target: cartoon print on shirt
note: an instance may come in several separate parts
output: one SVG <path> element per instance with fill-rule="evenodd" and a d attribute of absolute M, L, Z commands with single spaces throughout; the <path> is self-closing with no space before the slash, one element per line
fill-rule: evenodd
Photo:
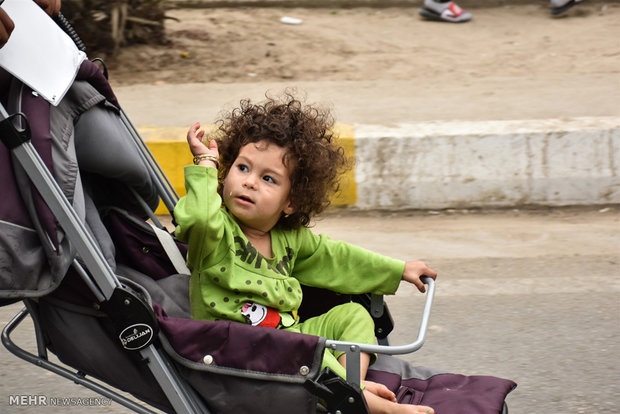
<path fill-rule="evenodd" d="M 259 326 L 275 328 L 280 322 L 281 317 L 277 311 L 260 304 L 254 303 L 246 303 L 242 308 L 241 312 L 247 322 L 253 326 Z"/>

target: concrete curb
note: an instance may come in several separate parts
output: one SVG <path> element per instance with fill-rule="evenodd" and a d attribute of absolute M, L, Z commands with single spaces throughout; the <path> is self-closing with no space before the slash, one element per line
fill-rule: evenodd
<path fill-rule="evenodd" d="M 388 127 L 376 125 L 338 125 L 338 131 L 348 156 L 355 158 L 355 168 L 343 179 L 343 190 L 333 204 L 361 209 L 430 209 L 540 205 L 552 206 L 620 204 L 620 117 L 584 117 L 582 118 L 512 121 L 458 122 L 425 122 Z M 185 140 L 186 128 L 138 127 L 139 131 L 178 193 L 184 195 L 182 167 L 192 161 Z"/>
<path fill-rule="evenodd" d="M 582 118 L 516 121 L 456 122 L 434 122 L 405 125 L 395 128 L 356 126 L 356 154 L 357 162 L 356 179 L 358 196 L 356 207 L 363 209 L 376 209 L 498 207 L 525 205 L 545 205 L 550 206 L 612 204 L 620 203 L 620 117 Z"/>

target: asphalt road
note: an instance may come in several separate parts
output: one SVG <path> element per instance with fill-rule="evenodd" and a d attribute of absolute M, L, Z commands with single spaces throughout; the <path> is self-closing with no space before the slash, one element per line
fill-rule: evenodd
<path fill-rule="evenodd" d="M 315 230 L 402 259 L 422 258 L 439 272 L 435 301 L 426 343 L 421 350 L 405 358 L 413 363 L 465 374 L 487 374 L 513 379 L 519 385 L 508 398 L 510 413 L 533 413 L 557 414 L 574 413 L 620 413 L 620 355 L 620 207 L 600 209 L 563 209 L 538 211 L 426 212 L 389 214 L 345 212 L 329 216 L 317 224 Z M 99 413 L 124 413 L 129 411 L 115 403 L 91 407 L 9 406 L 9 396 L 96 397 L 94 393 L 15 358 L 2 348 L 0 354 L 0 412 L 5 413 Z M 416 334 L 423 296 L 409 286 L 401 285 L 399 292 L 388 300 L 398 327 L 391 337 L 392 344 L 410 343 Z M 33 349 L 34 343 L 29 328 L 14 333 L 15 341 Z M 0 322 L 4 325 L 20 306 L 0 307 Z"/>
<path fill-rule="evenodd" d="M 519 387 L 508 397 L 510 413 L 534 413 L 560 414 L 569 413 L 620 413 L 620 401 L 618 364 L 620 347 L 620 309 L 618 277 L 620 273 L 620 227 L 616 210 L 607 212 L 559 210 L 552 214 L 542 213 L 532 214 L 515 211 L 496 213 L 401 217 L 389 217 L 366 227 L 364 223 L 357 225 L 362 234 L 354 235 L 354 229 L 346 229 L 346 237 L 368 241 L 367 247 L 405 259 L 417 253 L 439 272 L 437 294 L 426 343 L 420 351 L 405 358 L 415 364 L 441 368 L 462 374 L 486 374 L 509 378 L 517 382 Z M 417 328 L 416 311 L 420 309 L 421 301 L 413 289 L 401 285 L 401 292 L 388 300 L 399 327 L 392 343 L 399 344 Z"/>

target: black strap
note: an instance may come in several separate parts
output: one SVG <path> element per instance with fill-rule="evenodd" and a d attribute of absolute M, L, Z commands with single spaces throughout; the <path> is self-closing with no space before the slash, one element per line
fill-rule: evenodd
<path fill-rule="evenodd" d="M 5 145 L 11 150 L 30 140 L 31 136 L 30 127 L 26 115 L 20 112 L 19 112 L 9 116 L 0 122 L 0 138 Z M 21 118 L 25 127 L 21 128 L 16 126 L 18 123 L 16 118 Z"/>

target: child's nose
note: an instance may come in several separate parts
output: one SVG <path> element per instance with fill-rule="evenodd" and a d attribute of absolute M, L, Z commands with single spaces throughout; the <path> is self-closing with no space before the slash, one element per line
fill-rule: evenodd
<path fill-rule="evenodd" d="M 249 174 L 245 176 L 245 178 L 243 184 L 244 187 L 252 189 L 255 189 L 256 185 L 256 178 L 253 174 Z"/>

